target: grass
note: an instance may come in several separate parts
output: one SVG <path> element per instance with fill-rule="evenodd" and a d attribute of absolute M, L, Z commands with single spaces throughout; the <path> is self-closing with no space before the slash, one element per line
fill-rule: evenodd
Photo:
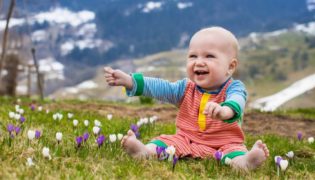
<path fill-rule="evenodd" d="M 270 134 L 266 134 L 261 136 L 246 136 L 246 146 L 251 147 L 257 139 L 262 139 L 269 147 L 271 156 L 262 167 L 247 174 L 237 173 L 227 166 L 218 165 L 216 161 L 212 159 L 181 159 L 177 164 L 173 173 L 172 168 L 172 163 L 167 161 L 150 160 L 138 161 L 134 160 L 124 153 L 120 147 L 119 142 L 111 143 L 108 140 L 108 134 L 126 133 L 130 126 L 138 121 L 138 117 L 121 118 L 113 115 L 113 119 L 109 120 L 97 113 L 77 110 L 65 111 L 62 106 L 58 106 L 58 102 L 48 101 L 37 103 L 43 105 L 44 111 L 32 111 L 28 106 L 31 100 L 27 99 L 22 99 L 21 106 L 25 111 L 24 115 L 26 120 L 22 126 L 22 132 L 12 139 L 7 131 L 7 125 L 11 123 L 18 126 L 20 122 L 9 118 L 8 113 L 15 110 L 14 104 L 15 100 L 8 98 L 0 98 L 0 116 L 1 122 L 0 127 L 1 131 L 0 142 L 0 176 L 4 179 L 44 179 L 122 179 L 146 179 L 150 178 L 159 179 L 253 179 L 311 179 L 315 177 L 315 144 L 310 144 L 306 142 Z M 141 140 L 147 142 L 152 138 L 160 134 L 175 134 L 175 126 L 173 123 L 157 121 L 154 125 L 144 125 L 140 128 Z M 276 154 L 284 157 L 287 152 L 292 150 L 296 154 L 294 160 L 290 160 L 290 164 L 285 174 L 280 178 L 276 174 L 276 170 L 273 158 Z M 95 138 L 92 134 L 93 122 L 95 118 L 102 122 L 102 129 L 101 133 L 107 137 L 105 145 L 99 148 L 95 142 Z M 91 135 L 87 142 L 83 144 L 80 148 L 76 148 L 75 138 L 87 131 Z M 27 131 L 30 129 L 34 130 L 36 129 L 42 131 L 42 136 L 38 139 L 30 141 L 27 137 Z M 78 127 L 74 128 L 71 120 L 66 117 L 68 112 L 74 113 L 73 119 L 78 119 L 79 123 Z M 42 152 L 42 147 L 49 147 L 52 158 L 51 160 L 44 158 Z M 56 112 L 61 112 L 64 116 L 61 121 L 54 121 L 52 115 Z M 60 144 L 56 143 L 55 134 L 59 131 L 63 133 L 63 138 Z M 33 160 L 35 166 L 28 167 L 25 162 L 30 156 Z M 51 109 L 47 115 L 45 109 L 53 104 L 57 104 L 56 109 Z M 77 101 L 69 101 L 61 103 L 74 105 L 83 102 Z M 83 124 L 84 119 L 89 119 L 90 124 L 87 129 Z M 118 104 L 121 106 L 131 107 L 130 105 Z M 105 102 L 95 102 L 96 104 Z M 304 113 L 300 109 L 299 113 Z"/>

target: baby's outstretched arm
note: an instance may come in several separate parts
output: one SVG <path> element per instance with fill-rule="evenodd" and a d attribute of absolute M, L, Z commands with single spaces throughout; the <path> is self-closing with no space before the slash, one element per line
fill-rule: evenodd
<path fill-rule="evenodd" d="M 206 105 L 203 113 L 209 117 L 223 120 L 227 120 L 232 118 L 235 114 L 235 113 L 230 107 L 226 106 L 222 106 L 219 104 L 215 102 L 208 102 Z"/>
<path fill-rule="evenodd" d="M 113 69 L 110 67 L 104 67 L 104 76 L 106 80 L 107 83 L 111 86 L 123 86 L 127 89 L 129 90 L 133 88 L 133 82 L 132 77 L 128 74 L 118 69 Z"/>

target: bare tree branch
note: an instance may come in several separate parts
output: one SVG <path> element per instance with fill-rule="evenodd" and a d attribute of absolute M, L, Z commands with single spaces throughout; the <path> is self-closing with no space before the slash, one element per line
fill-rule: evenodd
<path fill-rule="evenodd" d="M 2 52 L 0 60 L 0 83 L 2 80 L 2 70 L 4 67 L 4 60 L 6 53 L 6 47 L 8 35 L 8 28 L 10 19 L 12 15 L 15 4 L 15 0 L 11 0 L 11 1 L 8 14 L 7 15 L 6 24 L 3 37 L 2 48 Z"/>

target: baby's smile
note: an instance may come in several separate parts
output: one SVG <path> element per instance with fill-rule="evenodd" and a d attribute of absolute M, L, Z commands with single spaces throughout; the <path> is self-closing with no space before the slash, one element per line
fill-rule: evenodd
<path fill-rule="evenodd" d="M 202 75 L 209 74 L 209 72 L 205 70 L 194 70 L 194 72 L 197 76 Z"/>

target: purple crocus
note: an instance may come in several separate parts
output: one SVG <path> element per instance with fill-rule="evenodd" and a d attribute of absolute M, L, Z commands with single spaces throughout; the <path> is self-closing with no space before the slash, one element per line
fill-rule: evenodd
<path fill-rule="evenodd" d="M 280 166 L 280 161 L 283 159 L 279 156 L 276 156 L 276 165 L 279 166 Z"/>
<path fill-rule="evenodd" d="M 7 127 L 8 132 L 11 134 L 15 129 L 14 125 L 12 124 L 8 124 Z"/>
<path fill-rule="evenodd" d="M 16 135 L 18 135 L 21 129 L 21 128 L 17 126 L 16 125 L 15 130 Z"/>
<path fill-rule="evenodd" d="M 137 125 L 133 124 L 130 126 L 130 127 L 133 132 L 136 133 L 139 131 L 139 127 Z"/>
<path fill-rule="evenodd" d="M 301 141 L 302 139 L 302 132 L 298 132 L 297 135 L 298 140 Z"/>
<path fill-rule="evenodd" d="M 30 107 L 33 112 L 35 109 L 35 105 L 34 104 L 30 104 Z"/>
<path fill-rule="evenodd" d="M 99 137 L 98 135 L 97 141 L 98 147 L 101 147 L 102 146 L 104 141 L 105 141 L 105 136 L 104 135 L 100 135 Z"/>
<path fill-rule="evenodd" d="M 89 133 L 87 131 L 85 134 L 84 132 L 83 139 L 85 143 L 87 141 L 89 137 Z"/>
<path fill-rule="evenodd" d="M 156 148 L 157 158 L 159 159 L 161 154 L 163 151 L 164 147 L 157 146 Z"/>
<path fill-rule="evenodd" d="M 26 119 L 24 118 L 26 117 L 22 116 L 20 118 L 20 122 L 23 123 L 24 123 Z"/>
<path fill-rule="evenodd" d="M 172 171 L 174 172 L 176 163 L 177 163 L 178 159 L 178 157 L 174 156 L 173 161 Z"/>
<path fill-rule="evenodd" d="M 222 159 L 222 152 L 220 151 L 216 151 L 214 155 L 216 160 L 219 161 Z"/>
<path fill-rule="evenodd" d="M 78 149 L 80 147 L 83 141 L 83 137 L 81 136 L 77 137 L 76 136 L 76 141 Z"/>
<path fill-rule="evenodd" d="M 35 138 L 38 139 L 40 138 L 41 134 L 41 132 L 37 130 L 35 132 Z"/>

